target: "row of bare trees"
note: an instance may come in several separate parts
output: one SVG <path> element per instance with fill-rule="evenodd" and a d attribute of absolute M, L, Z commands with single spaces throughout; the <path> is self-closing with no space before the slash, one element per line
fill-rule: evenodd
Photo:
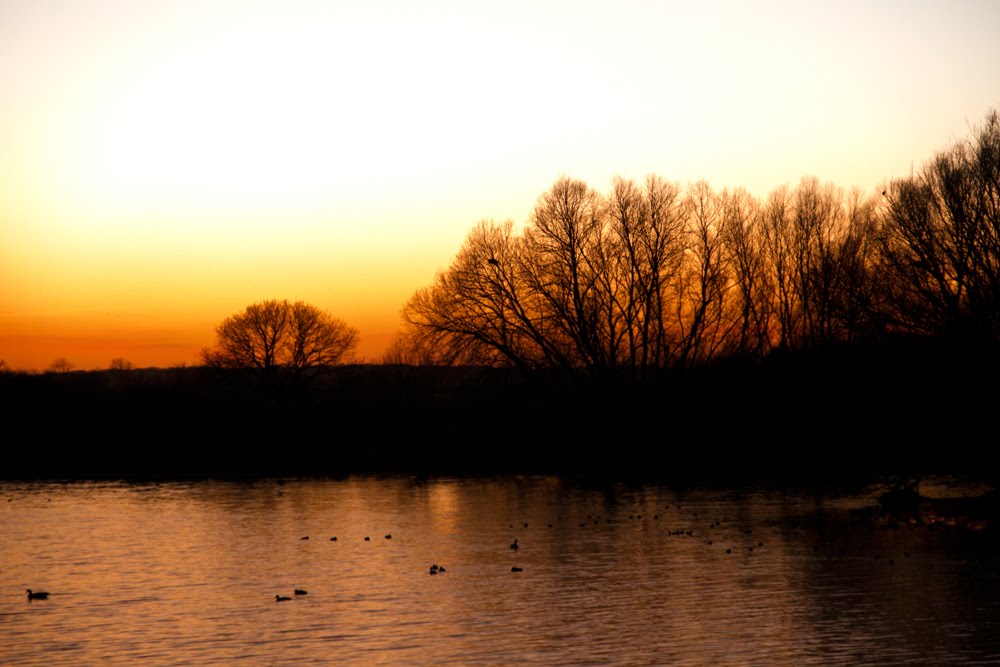
<path fill-rule="evenodd" d="M 685 188 L 653 175 L 642 183 L 618 178 L 606 195 L 577 180 L 561 177 L 537 201 L 528 223 L 519 229 L 513 222 L 482 221 L 473 228 L 450 266 L 429 286 L 417 291 L 403 310 L 404 327 L 386 358 L 392 362 L 509 365 L 525 369 L 555 368 L 584 369 L 596 376 L 626 372 L 642 377 L 654 368 L 691 366 L 717 358 L 761 356 L 780 348 L 791 349 L 877 337 L 893 331 L 939 334 L 962 330 L 1000 339 L 1000 120 L 993 111 L 973 139 L 937 156 L 921 173 L 892 183 L 877 197 L 842 190 L 807 177 L 794 188 L 780 187 L 762 201 L 743 190 L 714 191 L 702 181 Z"/>

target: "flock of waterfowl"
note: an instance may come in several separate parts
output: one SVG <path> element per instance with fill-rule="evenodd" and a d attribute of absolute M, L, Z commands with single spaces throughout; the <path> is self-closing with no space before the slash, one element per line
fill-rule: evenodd
<path fill-rule="evenodd" d="M 666 530 L 667 536 L 693 536 L 693 529 Z M 435 563 L 428 568 L 428 575 L 435 575 L 447 572 L 446 568 Z M 516 537 L 509 546 L 510 551 L 517 553 L 521 545 Z M 274 596 L 276 602 L 292 601 L 295 598 L 278 594 Z M 587 515 L 587 521 L 600 525 L 602 517 Z M 511 573 L 523 573 L 524 568 L 516 565 L 511 567 Z M 628 520 L 642 520 L 642 514 L 628 515 Z M 722 519 L 710 524 L 709 529 L 722 526 Z M 306 591 L 297 588 L 293 593 L 297 596 L 305 595 Z M 392 540 L 392 533 L 383 535 L 385 540 Z M 328 540 L 334 542 L 338 541 L 338 536 L 331 536 Z M 363 537 L 363 541 L 370 542 L 372 538 L 367 535 Z M 300 536 L 300 540 L 309 540 L 310 536 Z M 714 540 L 708 539 L 705 544 L 712 545 Z M 733 549 L 727 548 L 724 553 L 731 554 Z M 764 543 L 758 540 L 757 547 L 763 547 Z M 588 523 L 579 523 L 580 528 L 586 527 Z M 658 521 L 660 517 L 657 513 L 652 519 Z M 529 523 L 525 522 L 522 525 L 525 529 L 529 527 Z M 754 551 L 754 546 L 747 547 L 749 552 Z M 554 528 L 554 523 L 548 523 L 548 528 Z M 694 512 L 693 517 L 697 518 L 698 513 Z M 511 524 L 509 528 L 513 529 L 515 525 Z M 751 533 L 747 529 L 746 534 Z M 611 522 L 610 518 L 605 520 Z"/>
<path fill-rule="evenodd" d="M 743 545 L 726 547 L 723 552 L 729 556 L 738 550 L 748 554 L 765 547 L 764 541 L 747 539 L 752 533 L 752 529 L 746 528 L 741 531 L 744 536 Z M 704 545 L 711 546 L 716 543 L 709 537 L 715 533 L 714 529 L 722 528 L 725 518 L 719 518 L 701 527 L 709 530 L 701 530 Z M 614 518 L 586 515 L 586 522 L 579 522 L 579 527 L 584 528 L 590 525 L 598 525 L 605 522 L 609 523 L 616 522 Z M 684 528 L 672 530 L 668 529 L 662 533 L 671 537 L 696 537 L 694 528 Z M 847 549 L 842 549 L 829 551 L 819 546 L 814 546 L 813 553 L 827 551 L 827 560 L 832 559 L 835 552 L 842 556 L 847 555 Z M 437 564 L 432 564 L 428 571 L 429 576 L 446 572 L 446 568 Z M 516 536 L 509 545 L 510 550 L 517 553 L 521 546 Z M 643 514 L 628 515 L 628 521 L 642 521 Z M 513 573 L 523 572 L 525 568 L 515 565 L 509 570 Z M 689 518 L 698 523 L 698 512 L 690 512 Z M 293 599 L 285 596 L 275 595 L 276 602 Z M 880 560 L 882 555 L 877 553 L 870 556 L 875 560 Z M 659 514 L 654 514 L 652 518 L 654 522 L 658 522 L 660 518 Z M 904 558 L 910 558 L 910 551 L 906 551 L 901 554 Z M 888 557 L 887 561 L 890 566 L 895 563 L 894 559 Z M 331 536 L 329 541 L 338 541 L 337 536 Z M 387 534 L 383 537 L 387 540 L 392 539 L 391 534 Z M 370 536 L 364 536 L 364 541 L 371 541 Z M 530 526 L 526 522 L 521 525 L 526 529 Z M 554 528 L 554 523 L 548 523 L 548 528 Z M 514 524 L 509 524 L 509 529 L 515 529 Z M 296 594 L 305 594 L 305 592 L 296 590 Z M 307 540 L 309 536 L 304 536 L 300 539 Z M 893 527 L 900 527 L 898 523 Z M 678 504 L 677 509 L 682 509 Z"/>
<path fill-rule="evenodd" d="M 278 594 L 274 596 L 275 602 L 283 602 L 307 595 L 307 590 L 295 588 L 292 596 Z M 27 600 L 44 600 L 49 598 L 50 593 L 46 591 L 27 589 Z M 680 537 L 693 537 L 695 532 L 691 528 L 664 531 L 666 535 Z M 611 518 L 587 515 L 587 522 L 578 523 L 582 529 L 590 523 L 599 524 L 603 521 L 612 522 Z M 446 572 L 446 568 L 435 563 L 431 565 L 428 572 L 431 576 Z M 763 547 L 765 542 L 757 540 L 755 544 L 746 545 L 742 548 L 748 553 Z M 521 545 L 516 537 L 508 548 L 516 554 Z M 709 529 L 722 527 L 723 518 L 708 524 Z M 511 573 L 517 573 L 524 572 L 523 568 L 515 565 L 511 567 Z M 642 520 L 642 514 L 637 514 L 628 516 L 628 520 Z M 729 555 L 735 551 L 732 546 L 725 548 L 725 554 Z M 706 539 L 705 544 L 710 546 L 714 544 L 713 539 Z M 384 534 L 384 540 L 392 540 L 392 534 Z M 746 529 L 742 531 L 746 536 L 751 534 L 751 529 Z M 366 542 L 371 542 L 371 537 L 366 535 L 362 538 Z M 334 542 L 338 541 L 338 536 L 332 536 L 328 539 Z M 910 552 L 903 552 L 903 558 L 910 558 Z M 654 521 L 658 521 L 660 517 L 657 513 L 652 517 Z M 692 518 L 697 519 L 698 513 L 693 511 Z M 311 538 L 307 535 L 300 538 L 307 541 Z M 820 551 L 820 546 L 815 546 L 814 552 Z M 887 559 L 890 565 L 894 563 L 894 559 Z M 523 522 L 523 528 L 528 528 L 529 524 Z M 875 554 L 874 559 L 880 559 L 880 554 Z M 549 523 L 547 528 L 553 528 L 553 524 Z M 844 550 L 840 549 L 840 554 L 844 556 Z M 515 525 L 511 524 L 509 528 L 513 529 Z M 832 558 L 832 554 L 828 554 L 828 558 Z"/>

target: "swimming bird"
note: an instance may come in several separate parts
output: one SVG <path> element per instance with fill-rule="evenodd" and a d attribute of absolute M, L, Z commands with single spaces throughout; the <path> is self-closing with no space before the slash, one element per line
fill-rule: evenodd
<path fill-rule="evenodd" d="M 275 598 L 276 602 L 288 601 L 292 599 L 292 598 L 286 596 L 276 595 L 275 594 Z"/>
<path fill-rule="evenodd" d="M 295 589 L 294 592 L 295 595 L 306 595 L 308 591 L 300 589 Z"/>
<path fill-rule="evenodd" d="M 518 566 L 513 566 L 511 570 L 511 572 L 515 573 L 519 572 L 523 572 L 523 568 L 517 567 Z"/>
<path fill-rule="evenodd" d="M 28 600 L 39 599 L 46 599 L 50 596 L 48 592 L 42 591 L 33 592 L 32 589 L 26 589 Z"/>
<path fill-rule="evenodd" d="M 516 550 L 519 548 L 518 542 L 516 538 L 515 538 L 513 542 L 510 546 L 511 549 Z"/>

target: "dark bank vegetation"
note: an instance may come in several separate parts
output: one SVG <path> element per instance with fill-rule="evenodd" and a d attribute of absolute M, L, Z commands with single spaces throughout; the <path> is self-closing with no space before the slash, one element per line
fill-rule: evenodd
<path fill-rule="evenodd" d="M 362 472 L 451 473 L 555 473 L 671 479 L 778 477 L 850 479 L 866 473 L 971 472 L 996 485 L 994 458 L 1000 363 L 1000 117 L 992 112 L 970 140 L 938 155 L 919 172 L 891 183 L 873 197 L 805 179 L 793 188 L 780 188 L 762 201 L 741 190 L 716 192 L 703 182 L 684 188 L 654 176 L 639 184 L 619 178 L 607 195 L 564 177 L 540 197 L 528 224 L 482 222 L 473 229 L 449 268 L 413 296 L 404 310 L 405 325 L 382 365 L 337 365 L 356 342 L 356 331 L 329 316 L 308 318 L 339 343 L 328 356 L 298 354 L 296 317 L 294 303 L 266 301 L 224 321 L 204 367 L 160 370 L 121 366 L 104 372 L 0 373 L 0 393 L 9 432 L 1 474 L 8 477 L 322 475 Z"/>
<path fill-rule="evenodd" d="M 648 383 L 593 387 L 574 375 L 527 376 L 515 369 L 461 366 L 348 365 L 324 370 L 303 385 L 279 384 L 280 391 L 261 384 L 252 370 L 200 367 L 40 374 L 0 373 L 0 399 L 4 406 L 6 433 L 0 475 L 10 478 L 147 478 L 333 475 L 356 473 L 593 475 L 666 480 L 725 480 L 761 477 L 844 480 L 867 474 L 953 472 L 972 473 L 995 485 L 996 379 L 1000 362 L 924 338 L 903 338 L 886 343 L 834 346 L 770 357 L 759 364 L 734 363 L 665 371 Z"/>

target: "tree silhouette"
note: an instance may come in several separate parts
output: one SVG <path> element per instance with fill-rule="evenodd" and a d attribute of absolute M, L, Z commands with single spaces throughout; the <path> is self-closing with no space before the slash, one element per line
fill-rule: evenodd
<path fill-rule="evenodd" d="M 539 198 L 520 234 L 512 222 L 483 221 L 473 228 L 452 263 L 431 286 L 418 291 L 403 309 L 404 329 L 394 342 L 391 357 L 444 364 L 508 365 L 523 369 L 583 370 L 592 377 L 649 377 L 654 369 L 694 366 L 725 358 L 760 358 L 772 352 L 877 340 L 895 331 L 929 334 L 957 333 L 1000 343 L 1000 116 L 993 111 L 974 138 L 940 154 L 919 175 L 891 183 L 878 199 L 804 177 L 796 187 L 781 186 L 761 201 L 743 190 L 715 192 L 703 181 L 682 188 L 651 175 L 643 185 L 616 177 L 609 195 L 602 195 L 583 182 L 561 177 Z"/>
<path fill-rule="evenodd" d="M 75 369 L 76 365 L 64 357 L 58 357 L 52 361 L 46 369 L 47 372 L 54 373 L 66 373 Z"/>
<path fill-rule="evenodd" d="M 134 368 L 133 363 L 122 357 L 116 357 L 111 359 L 109 367 L 111 370 L 120 371 L 129 371 Z"/>
<path fill-rule="evenodd" d="M 1000 115 L 993 110 L 972 138 L 940 153 L 916 175 L 890 183 L 884 194 L 883 256 L 892 278 L 892 292 L 887 302 L 892 322 L 902 329 L 919 333 L 970 335 L 992 341 L 1000 341 Z"/>
<path fill-rule="evenodd" d="M 216 328 L 217 346 L 202 351 L 202 360 L 206 365 L 221 368 L 257 369 L 267 378 L 273 378 L 282 368 L 296 378 L 308 371 L 339 364 L 358 344 L 358 331 L 327 312 L 304 302 L 291 303 L 286 300 L 269 300 L 249 305 L 243 312 L 227 317 Z"/>

